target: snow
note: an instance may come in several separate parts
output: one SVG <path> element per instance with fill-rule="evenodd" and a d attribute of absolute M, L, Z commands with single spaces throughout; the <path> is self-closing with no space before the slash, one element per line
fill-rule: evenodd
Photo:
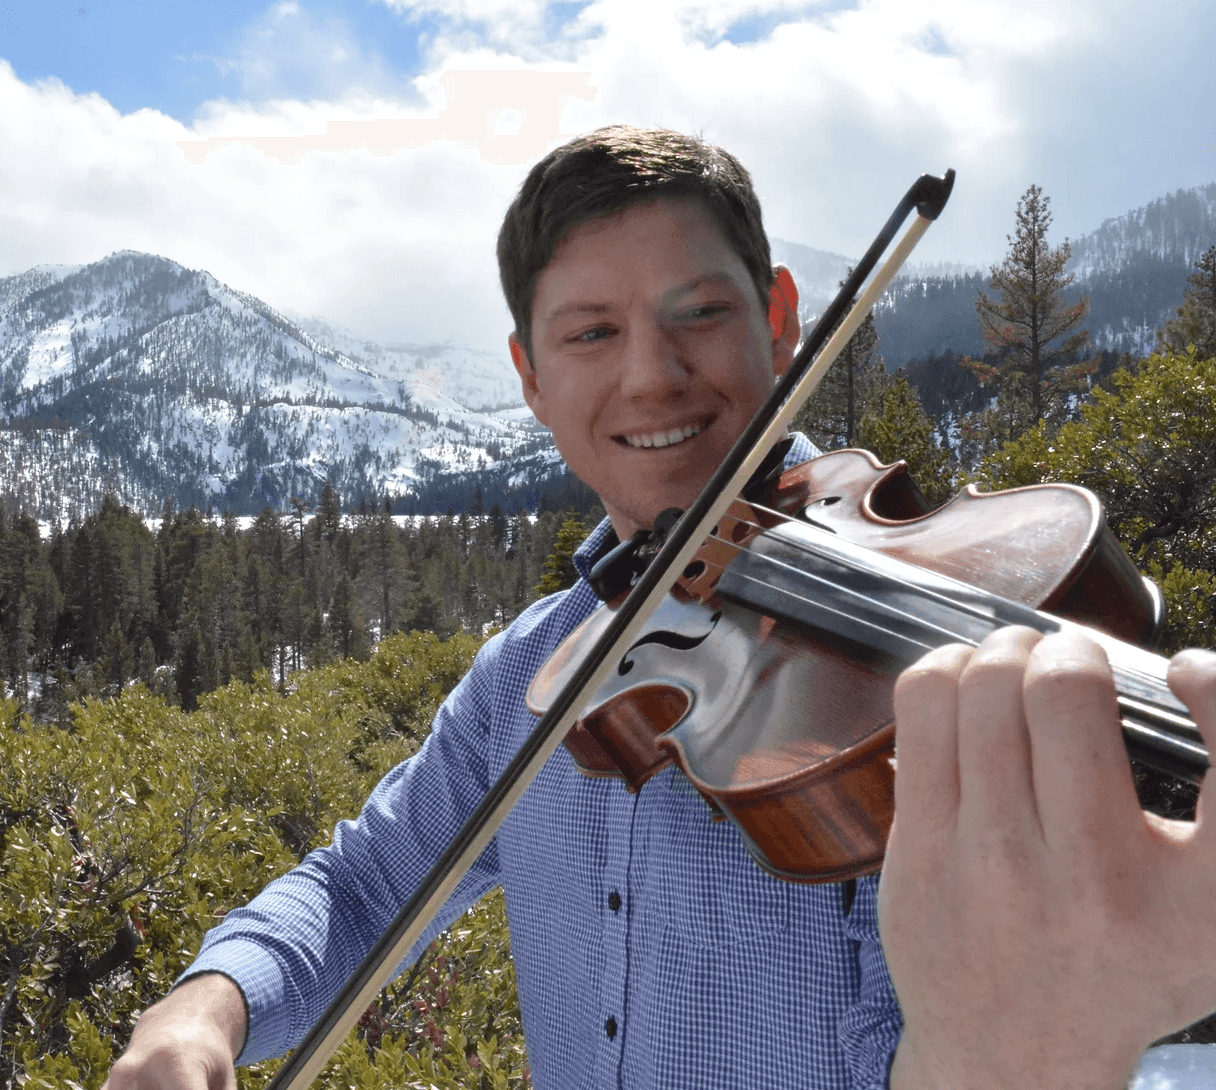
<path fill-rule="evenodd" d="M 144 489 L 157 496 L 191 483 L 218 497 L 246 472 L 253 449 L 246 415 L 254 411 L 263 439 L 255 471 L 280 473 L 280 480 L 350 479 L 353 472 L 374 492 L 409 492 L 424 472 L 481 469 L 548 441 L 521 401 L 519 383 L 507 353 L 482 352 L 448 344 L 380 346 L 318 319 L 293 319 L 202 272 L 192 272 L 166 259 L 124 250 L 90 266 L 34 270 L 0 281 L 0 376 L 22 395 L 16 415 L 44 419 L 67 415 L 78 465 L 107 465 L 144 481 Z M 49 465 L 40 452 L 47 442 L 13 434 L 0 439 L 0 461 L 21 471 L 2 491 L 37 501 L 41 517 L 65 517 L 60 495 L 25 477 Z M 77 392 L 104 388 L 114 429 L 101 428 Z M 120 500 L 145 510 L 145 496 L 120 492 Z M 141 422 L 137 435 L 120 427 L 127 413 Z M 82 505 L 69 496 L 72 517 Z"/>
<path fill-rule="evenodd" d="M 298 327 L 375 373 L 405 384 L 416 398 L 425 399 L 434 394 L 442 394 L 468 408 L 484 411 L 519 406 L 522 401 L 519 380 L 509 360 L 505 344 L 501 353 L 487 352 L 450 344 L 396 344 L 383 346 L 359 337 L 337 325 L 319 318 L 289 315 Z"/>

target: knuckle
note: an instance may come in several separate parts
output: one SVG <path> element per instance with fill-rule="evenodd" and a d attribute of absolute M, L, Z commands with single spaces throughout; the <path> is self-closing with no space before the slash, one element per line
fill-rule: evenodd
<path fill-rule="evenodd" d="M 908 687 L 953 685 L 973 654 L 973 649 L 961 644 L 947 644 L 929 651 L 917 661 L 904 669 L 897 683 L 897 687 Z"/>
<path fill-rule="evenodd" d="M 1065 713 L 1108 703 L 1114 705 L 1115 689 L 1110 673 L 1098 662 L 1078 661 L 1054 663 L 1034 672 L 1027 678 L 1025 689 L 1027 701 L 1042 710 Z"/>

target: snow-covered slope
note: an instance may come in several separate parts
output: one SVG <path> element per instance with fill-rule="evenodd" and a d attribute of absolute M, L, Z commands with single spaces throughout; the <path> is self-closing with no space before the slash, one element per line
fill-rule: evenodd
<path fill-rule="evenodd" d="M 298 326 L 322 342 L 335 348 L 380 374 L 406 384 L 407 392 L 416 400 L 428 404 L 440 394 L 472 410 L 494 410 L 522 405 L 519 380 L 508 358 L 505 342 L 501 353 L 492 353 L 446 344 L 402 344 L 380 345 L 357 337 L 340 326 L 318 318 L 293 317 Z"/>
<path fill-rule="evenodd" d="M 1177 266 L 1189 269 L 1216 239 L 1216 182 L 1166 195 L 1121 216 L 1104 221 L 1099 228 L 1071 242 L 1072 257 L 1068 267 L 1080 282 L 1087 282 L 1102 274 L 1125 275 L 1129 267 L 1144 263 Z"/>
<path fill-rule="evenodd" d="M 299 495 L 313 499 L 328 478 L 345 498 L 412 494 L 435 473 L 482 469 L 547 446 L 546 434 L 516 411 L 522 400 L 509 360 L 456 347 L 386 349 L 321 322 L 297 322 L 204 272 L 188 270 L 167 259 L 126 251 L 84 267 L 43 267 L 0 281 L 0 405 L 7 428 L 0 443 L 0 494 L 37 506 L 44 517 L 61 517 L 98 484 L 61 478 L 52 498 L 36 481 L 53 479 L 70 450 L 77 465 L 104 473 L 126 501 L 144 509 L 161 498 L 249 512 Z"/>

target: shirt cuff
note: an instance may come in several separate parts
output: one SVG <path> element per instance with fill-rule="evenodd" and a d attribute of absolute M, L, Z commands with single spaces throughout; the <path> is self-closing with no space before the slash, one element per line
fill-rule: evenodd
<path fill-rule="evenodd" d="M 234 1063 L 242 1066 L 285 1054 L 294 1044 L 289 1006 L 286 1000 L 287 986 L 278 962 L 263 946 L 245 939 L 221 940 L 203 951 L 173 986 L 204 973 L 216 972 L 233 981 L 242 993 L 246 1014 L 246 1035 L 243 1049 Z"/>

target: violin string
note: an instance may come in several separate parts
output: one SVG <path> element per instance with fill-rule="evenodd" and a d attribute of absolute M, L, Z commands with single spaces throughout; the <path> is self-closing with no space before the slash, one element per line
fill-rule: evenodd
<path fill-rule="evenodd" d="M 974 637 L 927 621 L 923 618 L 894 607 L 891 603 L 863 593 L 854 588 L 843 587 L 813 573 L 802 572 L 804 576 L 820 584 L 845 593 L 854 599 L 868 604 L 881 615 L 898 618 L 923 630 L 927 628 L 946 637 L 946 642 L 959 642 L 974 647 L 979 643 Z M 870 576 L 878 575 L 894 589 L 933 599 L 955 611 L 969 616 L 994 628 L 1000 625 L 996 618 L 982 609 L 911 581 L 884 573 L 869 571 Z M 757 531 L 756 537 L 773 538 L 785 546 L 821 560 L 862 571 L 860 565 L 846 557 L 833 556 L 817 548 L 811 543 L 774 535 L 763 524 L 733 515 L 729 515 L 737 522 Z M 754 538 L 736 548 L 748 551 L 754 561 L 777 567 L 783 566 L 780 561 L 749 548 Z M 753 502 L 752 508 L 771 514 L 785 522 L 804 523 L 780 512 Z M 901 639 L 908 639 L 906 630 L 887 628 L 886 633 Z M 854 614 L 850 619 L 876 627 L 871 621 Z M 988 596 L 982 588 L 968 588 L 981 596 Z M 848 542 L 852 547 L 867 548 L 855 542 Z M 923 644 L 926 651 L 938 644 Z M 869 550 L 879 557 L 884 554 Z"/>
<path fill-rule="evenodd" d="M 731 514 L 735 521 L 756 530 L 756 536 L 736 548 L 748 551 L 753 561 L 776 567 L 791 567 L 750 547 L 757 537 L 775 539 L 784 546 L 824 561 L 881 578 L 894 590 L 906 591 L 918 597 L 936 600 L 952 611 L 982 622 L 992 630 L 1006 622 L 977 605 L 889 573 L 867 570 L 850 557 L 833 555 L 808 542 L 774 534 L 761 523 Z M 901 619 L 923 631 L 928 629 L 945 637 L 945 642 L 957 642 L 976 647 L 979 641 L 966 633 L 955 631 L 894 607 L 890 603 L 808 572 L 799 572 L 802 576 L 869 605 L 881 615 Z M 1126 680 L 1134 681 L 1138 689 L 1159 694 L 1152 698 L 1159 714 L 1171 715 L 1161 704 L 1175 704 L 1162 677 L 1126 661 L 1117 661 L 1115 655 L 1118 645 L 1111 646 L 1104 643 L 1112 668 Z M 772 515 L 783 523 L 814 525 L 753 502 L 752 508 Z M 1035 626 L 1044 632 L 1054 619 L 1029 607 L 1022 607 L 1026 612 L 1025 620 L 1043 620 Z M 982 599 L 997 602 L 1004 600 L 979 587 L 967 586 L 967 591 Z M 827 606 L 829 610 L 874 628 L 880 628 L 870 620 Z M 881 629 L 898 639 L 912 643 L 906 630 Z M 885 554 L 843 538 L 848 546 L 866 550 L 886 559 Z M 927 651 L 938 644 L 921 644 Z"/>

